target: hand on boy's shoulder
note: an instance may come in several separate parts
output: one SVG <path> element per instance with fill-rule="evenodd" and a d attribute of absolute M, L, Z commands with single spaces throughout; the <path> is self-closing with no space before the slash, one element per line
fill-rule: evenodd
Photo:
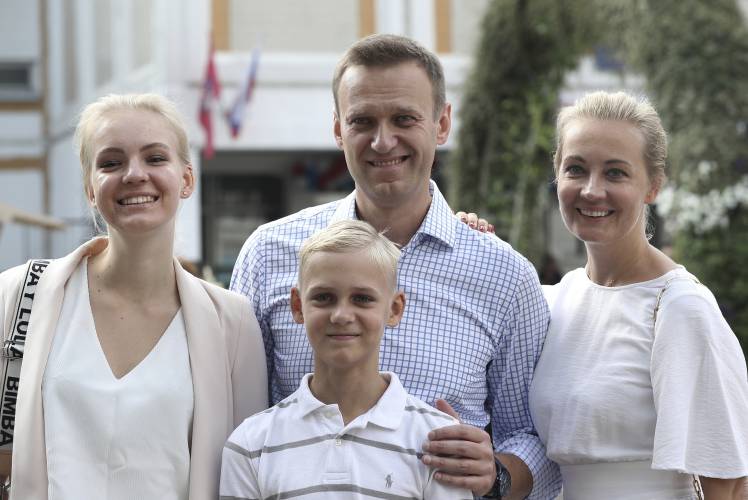
<path fill-rule="evenodd" d="M 439 470 L 434 477 L 442 483 L 469 489 L 477 494 L 482 494 L 490 490 L 495 480 L 495 469 L 494 454 L 490 437 L 484 430 L 470 425 L 459 423 L 458 416 L 451 406 L 444 400 L 437 400 L 436 408 L 457 420 L 456 424 L 436 429 L 430 432 L 428 436 L 429 440 L 423 445 L 424 454 L 422 460 L 426 465 Z"/>

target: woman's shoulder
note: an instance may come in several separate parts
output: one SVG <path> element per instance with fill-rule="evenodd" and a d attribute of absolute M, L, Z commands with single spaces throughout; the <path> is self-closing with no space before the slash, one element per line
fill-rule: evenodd
<path fill-rule="evenodd" d="M 203 290 L 214 304 L 217 310 L 232 310 L 247 307 L 251 307 L 247 297 L 236 292 L 224 288 L 218 285 L 197 277 L 183 269 L 179 268 L 178 274 L 193 286 Z"/>
<path fill-rule="evenodd" d="M 715 297 L 711 291 L 697 279 L 698 278 L 686 270 L 683 266 L 680 266 L 666 274 L 663 278 L 659 294 L 661 308 L 672 308 L 713 313 L 720 313 L 719 308 Z"/>
<path fill-rule="evenodd" d="M 584 268 L 578 268 L 567 272 L 562 278 L 559 283 L 552 285 L 542 285 L 542 288 L 544 296 L 549 305 L 551 307 L 560 294 L 567 290 L 578 286 L 585 281 L 586 276 Z"/>
<path fill-rule="evenodd" d="M 26 273 L 28 267 L 28 263 L 23 264 L 12 267 L 0 273 L 0 287 L 3 291 L 7 288 L 11 288 L 20 284 Z"/>
<path fill-rule="evenodd" d="M 715 345 L 727 342 L 731 345 L 736 340 L 735 336 L 723 315 L 718 302 L 713 293 L 694 276 L 681 267 L 671 274 L 659 293 L 657 314 L 655 320 L 655 338 L 659 340 L 668 339 L 679 342 L 687 338 L 692 342 L 697 342 L 705 345 Z"/>
<path fill-rule="evenodd" d="M 240 332 L 255 331 L 259 330 L 251 305 L 247 297 L 196 277 L 180 268 L 177 280 L 181 302 L 184 309 L 202 311 L 203 320 L 207 322 L 216 321 L 225 335 L 232 338 Z"/>

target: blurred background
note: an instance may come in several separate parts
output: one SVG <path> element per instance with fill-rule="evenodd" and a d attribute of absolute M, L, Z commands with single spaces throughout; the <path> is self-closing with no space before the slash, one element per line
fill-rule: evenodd
<path fill-rule="evenodd" d="M 81 107 L 107 93 L 159 91 L 177 102 L 188 124 L 199 189 L 179 210 L 177 253 L 200 272 L 207 268 L 225 285 L 243 241 L 258 225 L 315 204 L 342 197 L 353 188 L 343 156 L 333 142 L 331 79 L 336 60 L 354 40 L 377 31 L 411 36 L 439 54 L 445 68 L 448 99 L 453 105 L 453 130 L 448 143 L 439 150 L 434 177 L 454 208 L 477 212 L 496 225 L 498 234 L 531 259 L 544 282 L 553 283 L 566 271 L 584 264 L 584 246 L 568 234 L 559 216 L 552 174 L 554 116 L 560 107 L 589 91 L 622 89 L 649 96 L 657 108 L 671 137 L 669 184 L 652 215 L 653 242 L 681 261 L 713 290 L 745 349 L 748 333 L 748 0 L 277 0 L 273 2 L 246 0 L 0 0 L 0 271 L 31 258 L 62 256 L 95 233 L 72 143 L 72 133 Z"/>

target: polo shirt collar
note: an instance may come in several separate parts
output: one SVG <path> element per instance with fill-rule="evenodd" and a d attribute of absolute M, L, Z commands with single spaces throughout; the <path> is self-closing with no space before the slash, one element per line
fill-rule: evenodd
<path fill-rule="evenodd" d="M 397 429 L 402 421 L 407 401 L 407 394 L 395 372 L 380 372 L 387 378 L 389 378 L 389 385 L 375 406 L 368 413 L 369 417 L 367 421 L 380 427 L 393 430 Z"/>
<path fill-rule="evenodd" d="M 389 381 L 389 385 L 374 407 L 364 414 L 354 420 L 355 427 L 365 427 L 369 422 L 380 427 L 394 430 L 398 428 L 403 417 L 407 401 L 407 394 L 396 374 L 392 372 L 381 372 Z M 302 379 L 297 395 L 300 414 L 302 418 L 323 408 L 336 405 L 328 405 L 318 400 L 311 392 L 308 384 L 313 374 L 306 374 Z"/>
<path fill-rule="evenodd" d="M 453 247 L 455 243 L 456 224 L 460 222 L 453 216 L 453 213 L 446 200 L 439 190 L 435 182 L 432 180 L 429 181 L 429 188 L 432 199 L 430 207 L 421 225 L 415 235 L 424 234 L 439 240 L 451 247 Z M 340 201 L 331 219 L 330 223 L 341 220 L 352 219 L 357 219 L 355 200 L 356 190 Z"/>
<path fill-rule="evenodd" d="M 319 409 L 328 406 L 324 403 L 320 401 L 314 396 L 309 387 L 309 383 L 313 373 L 308 373 L 302 378 L 297 394 L 299 409 L 302 418 Z"/>

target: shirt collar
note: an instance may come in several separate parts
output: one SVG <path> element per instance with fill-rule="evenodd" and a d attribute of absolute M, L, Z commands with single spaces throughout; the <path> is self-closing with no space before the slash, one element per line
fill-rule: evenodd
<path fill-rule="evenodd" d="M 298 399 L 299 408 L 302 418 L 315 411 L 328 405 L 318 400 L 312 393 L 309 387 L 309 382 L 313 374 L 308 372 L 301 380 L 299 389 L 296 394 Z"/>
<path fill-rule="evenodd" d="M 394 430 L 398 428 L 403 417 L 407 401 L 407 394 L 395 372 L 381 372 L 385 377 L 389 379 L 389 385 L 377 403 L 368 413 L 368 421 L 380 427 Z M 367 422 L 361 422 L 365 426 Z"/>
<path fill-rule="evenodd" d="M 435 182 L 431 179 L 429 182 L 429 189 L 432 199 L 430 207 L 421 225 L 414 236 L 421 234 L 427 235 L 437 239 L 452 247 L 455 243 L 456 224 L 460 222 L 454 217 L 453 213 L 446 200 L 439 190 Z M 330 221 L 332 223 L 340 220 L 353 219 L 357 219 L 356 212 L 355 200 L 356 190 L 340 201 Z"/>
<path fill-rule="evenodd" d="M 373 408 L 350 423 L 355 427 L 365 427 L 371 423 L 380 427 L 394 430 L 398 428 L 403 417 L 407 401 L 407 394 L 395 372 L 381 372 L 389 381 L 388 387 Z M 328 405 L 318 400 L 311 392 L 309 384 L 312 374 L 306 374 L 302 379 L 297 395 L 299 407 L 302 418 L 323 408 L 337 405 Z"/>

